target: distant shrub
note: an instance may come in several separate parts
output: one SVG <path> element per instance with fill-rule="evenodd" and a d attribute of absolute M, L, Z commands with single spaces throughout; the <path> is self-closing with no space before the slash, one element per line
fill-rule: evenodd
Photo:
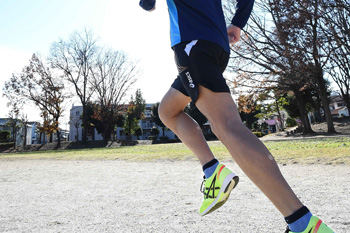
<path fill-rule="evenodd" d="M 293 118 L 287 118 L 286 123 L 287 127 L 293 127 L 297 125 L 297 123 L 295 119 Z"/>
<path fill-rule="evenodd" d="M 264 131 L 268 130 L 268 123 L 264 122 L 261 124 L 261 130 Z"/>
<path fill-rule="evenodd" d="M 158 138 L 162 141 L 167 141 L 168 139 L 168 137 L 166 136 L 162 136 L 164 137 L 160 137 Z"/>
<path fill-rule="evenodd" d="M 159 127 L 153 126 L 151 130 L 151 134 L 155 136 L 159 135 L 160 132 L 158 128 Z"/>
<path fill-rule="evenodd" d="M 261 125 L 256 121 L 257 122 L 252 123 L 252 129 L 255 130 L 259 131 L 261 129 Z"/>
<path fill-rule="evenodd" d="M 14 142 L 7 142 L 5 143 L 0 143 L 0 149 L 5 149 L 9 148 L 14 147 Z"/>
<path fill-rule="evenodd" d="M 11 132 L 8 130 L 2 130 L 4 131 L 0 131 L 0 142 L 6 142 L 10 141 L 11 137 Z"/>
<path fill-rule="evenodd" d="M 261 132 L 253 132 L 253 134 L 260 138 L 261 137 L 262 137 L 265 135 Z"/>

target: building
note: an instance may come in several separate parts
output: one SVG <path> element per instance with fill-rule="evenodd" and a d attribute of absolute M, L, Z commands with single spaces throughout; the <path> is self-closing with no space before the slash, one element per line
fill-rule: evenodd
<path fill-rule="evenodd" d="M 330 107 L 332 117 L 335 118 L 349 117 L 349 112 L 345 102 L 342 97 L 338 95 L 339 96 L 332 96 L 331 95 L 330 100 L 329 109 Z"/>
<path fill-rule="evenodd" d="M 151 136 L 151 131 L 153 127 L 157 127 L 158 128 L 160 132 L 158 136 L 159 137 L 168 137 L 168 139 L 175 139 L 176 137 L 174 133 L 170 130 L 164 130 L 164 136 L 162 128 L 155 124 L 152 119 L 152 106 L 155 104 L 146 104 L 145 108 L 145 112 L 144 114 L 145 118 L 139 122 L 140 126 L 143 131 L 142 140 L 146 140 Z"/>
<path fill-rule="evenodd" d="M 139 124 L 142 130 L 143 135 L 138 138 L 135 136 L 133 136 L 133 140 L 147 140 L 151 135 L 151 131 L 154 126 L 158 128 L 160 132 L 159 137 L 167 137 L 170 139 L 175 139 L 176 137 L 174 133 L 169 130 L 165 130 L 163 135 L 162 129 L 153 122 L 152 117 L 152 106 L 155 104 L 146 104 L 144 114 L 145 118 L 139 121 Z M 70 111 L 69 132 L 70 132 L 69 141 L 82 141 L 82 122 L 81 117 L 83 109 L 82 106 L 75 106 L 73 105 Z M 103 136 L 97 132 L 96 128 L 90 128 L 87 133 L 87 140 L 89 141 L 94 140 L 98 141 L 99 140 L 103 140 Z M 123 128 L 117 127 L 116 131 L 113 133 L 112 138 L 115 140 L 126 140 L 127 136 Z"/>
<path fill-rule="evenodd" d="M 25 128 L 20 120 L 19 121 L 17 124 L 18 128 L 19 127 L 18 131 L 16 135 L 16 145 L 23 145 L 24 141 L 25 137 L 26 139 L 26 145 L 36 144 L 37 143 L 36 130 L 36 126 L 37 122 L 28 122 L 26 126 L 26 130 Z M 11 139 L 13 136 L 13 131 L 12 127 L 8 126 L 9 118 L 0 118 L 0 131 L 7 130 L 11 132 Z M 26 138 L 25 136 L 26 134 Z"/>
<path fill-rule="evenodd" d="M 0 131 L 2 131 L 6 130 L 11 131 L 12 134 L 12 129 L 11 127 L 7 125 L 7 121 L 10 119 L 7 118 L 0 118 Z"/>
<path fill-rule="evenodd" d="M 282 109 L 280 110 L 281 118 L 280 120 L 277 112 L 273 113 L 268 117 L 270 118 L 260 119 L 258 121 L 259 124 L 265 123 L 264 122 L 268 124 L 268 132 L 272 132 L 271 133 L 282 131 L 286 126 L 286 120 L 288 116 L 288 113 L 284 110 Z"/>
<path fill-rule="evenodd" d="M 37 125 L 40 123 L 36 122 L 28 122 L 28 124 L 30 127 L 30 132 L 28 129 L 27 144 L 28 145 L 29 145 L 28 142 L 29 142 L 28 139 L 30 136 L 30 141 L 31 143 L 29 144 L 38 144 L 38 140 Z"/>

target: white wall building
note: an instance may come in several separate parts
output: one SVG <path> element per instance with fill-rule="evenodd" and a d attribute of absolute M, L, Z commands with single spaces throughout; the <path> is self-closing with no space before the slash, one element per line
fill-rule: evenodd
<path fill-rule="evenodd" d="M 153 126 L 159 127 L 160 134 L 157 136 L 160 137 L 166 136 L 170 139 L 175 139 L 175 134 L 169 130 L 165 130 L 164 136 L 161 128 L 154 123 L 152 119 L 152 113 L 151 109 L 154 104 L 146 104 L 145 109 L 145 119 L 139 121 L 139 124 L 143 132 L 143 135 L 139 137 L 140 140 L 147 140 L 151 134 L 151 130 Z M 70 111 L 69 132 L 70 132 L 69 141 L 82 141 L 82 126 L 81 128 L 82 123 L 81 116 L 83 111 L 82 106 L 72 106 Z M 123 129 L 124 128 L 117 127 L 115 134 L 115 138 L 113 139 L 119 140 L 123 140 L 127 139 L 127 137 Z M 96 129 L 93 131 L 88 131 L 88 140 L 103 140 L 102 134 L 98 134 Z M 138 138 L 136 136 L 133 136 L 133 140 L 136 140 Z"/>
<path fill-rule="evenodd" d="M 331 115 L 335 118 L 349 117 L 349 113 L 347 108 L 345 102 L 341 96 L 331 96 L 330 99 L 330 103 L 329 107 L 331 111 Z"/>
<path fill-rule="evenodd" d="M 73 105 L 70 111 L 69 131 L 69 141 L 82 141 L 82 121 L 81 117 L 83 112 L 83 107 L 81 106 L 75 106 Z M 96 129 L 94 129 L 94 132 L 88 130 L 87 134 L 88 140 L 92 141 L 94 136 L 94 140 L 103 140 L 102 134 L 98 134 L 98 133 Z"/>
<path fill-rule="evenodd" d="M 20 123 L 19 121 L 17 125 L 20 127 L 17 132 L 16 137 L 16 145 L 18 146 L 22 146 L 24 142 L 25 136 L 26 134 L 26 145 L 36 144 L 37 143 L 35 129 L 36 131 L 36 126 L 37 122 L 29 122 L 26 126 L 26 131 L 25 128 L 21 122 Z M 9 130 L 11 133 L 11 138 L 13 133 L 12 131 L 12 127 L 7 126 L 7 122 L 10 120 L 7 118 L 1 118 L 0 121 L 0 131 L 5 130 Z"/>

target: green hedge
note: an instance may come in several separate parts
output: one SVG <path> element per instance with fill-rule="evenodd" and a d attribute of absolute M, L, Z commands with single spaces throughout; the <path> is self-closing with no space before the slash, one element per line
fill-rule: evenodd
<path fill-rule="evenodd" d="M 291 118 L 287 118 L 286 123 L 287 127 L 293 127 L 297 125 L 297 123 L 295 119 Z"/>
<path fill-rule="evenodd" d="M 2 130 L 4 131 L 0 131 L 0 142 L 9 142 L 11 139 L 11 131 L 7 130 Z"/>
<path fill-rule="evenodd" d="M 5 149 L 9 148 L 14 147 L 14 142 L 7 142 L 3 143 L 0 143 L 0 147 L 1 149 Z"/>
<path fill-rule="evenodd" d="M 253 132 L 253 134 L 260 138 L 261 137 L 265 136 L 265 134 L 261 132 Z"/>

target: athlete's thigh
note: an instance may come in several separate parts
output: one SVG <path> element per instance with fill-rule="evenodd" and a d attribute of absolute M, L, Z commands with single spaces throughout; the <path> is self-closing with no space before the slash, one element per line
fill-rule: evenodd
<path fill-rule="evenodd" d="M 190 98 L 179 91 L 172 87 L 168 90 L 168 91 L 164 96 L 161 102 L 159 107 L 162 114 L 166 116 L 171 116 L 180 112 L 184 110 L 184 109 L 188 104 L 191 100 Z"/>
<path fill-rule="evenodd" d="M 241 119 L 237 109 L 237 107 L 230 93 L 224 92 L 214 92 L 202 86 L 199 86 L 199 97 L 196 103 L 197 108 L 206 116 L 211 123 L 222 121 L 233 120 L 241 121 Z"/>

